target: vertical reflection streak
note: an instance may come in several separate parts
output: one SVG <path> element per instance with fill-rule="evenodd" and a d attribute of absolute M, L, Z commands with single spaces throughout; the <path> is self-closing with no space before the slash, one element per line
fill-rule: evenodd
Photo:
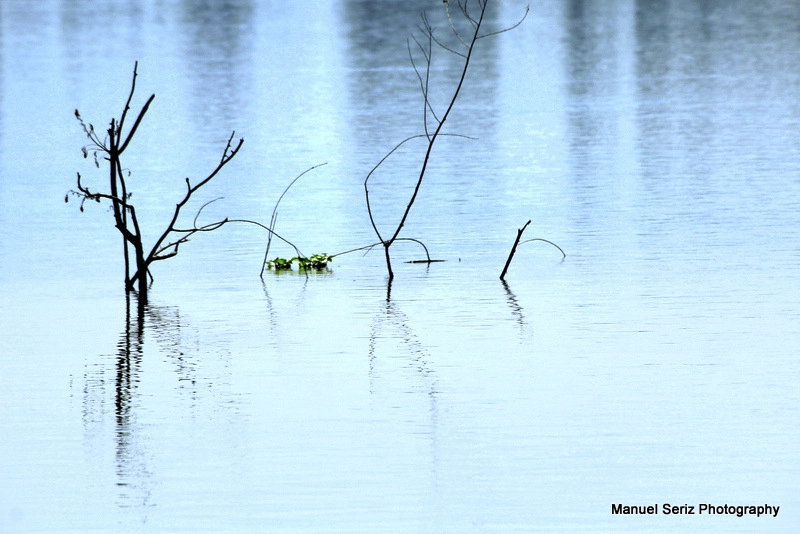
<path fill-rule="evenodd" d="M 406 435 L 426 434 L 429 441 L 432 484 L 434 488 L 438 486 L 438 435 L 439 413 L 437 381 L 436 373 L 430 366 L 431 356 L 409 324 L 408 318 L 395 301 L 391 301 L 391 282 L 387 282 L 387 297 L 372 322 L 368 347 L 370 395 L 376 400 L 383 397 L 396 409 L 411 409 L 404 422 L 410 422 L 409 418 L 416 418 L 420 416 L 417 407 L 424 397 L 427 414 L 425 423 L 418 423 L 426 430 L 412 429 Z M 386 350 L 381 349 L 383 345 L 391 345 L 392 341 L 398 342 L 403 349 L 399 353 L 392 345 Z M 410 399 L 404 396 L 411 395 Z"/>

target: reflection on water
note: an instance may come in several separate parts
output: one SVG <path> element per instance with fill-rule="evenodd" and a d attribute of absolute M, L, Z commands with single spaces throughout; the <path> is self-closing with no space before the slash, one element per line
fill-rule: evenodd
<path fill-rule="evenodd" d="M 133 296 L 133 310 L 129 294 L 126 298 L 125 325 L 117 344 L 117 352 L 112 361 L 87 364 L 84 376 L 83 401 L 83 415 L 84 431 L 93 454 L 104 455 L 103 447 L 108 441 L 106 434 L 109 414 L 113 419 L 114 452 L 116 484 L 119 492 L 118 503 L 121 507 L 138 509 L 153 506 L 151 500 L 154 481 L 148 467 L 148 454 L 145 436 L 139 418 L 142 404 L 138 390 L 141 380 L 146 307 L 139 306 Z M 113 414 L 107 413 L 109 406 L 113 406 Z"/>
<path fill-rule="evenodd" d="M 113 434 L 115 484 L 118 489 L 118 505 L 135 513 L 142 525 L 147 523 L 148 510 L 156 505 L 153 498 L 160 476 L 152 461 L 154 443 L 170 436 L 151 436 L 148 427 L 170 414 L 154 412 L 148 401 L 148 397 L 158 396 L 168 412 L 169 392 L 154 390 L 149 384 L 154 379 L 144 369 L 149 367 L 152 375 L 155 362 L 145 363 L 145 355 L 160 354 L 167 373 L 174 375 L 176 381 L 172 389 L 177 394 L 181 409 L 198 416 L 210 404 L 217 410 L 227 411 L 235 421 L 238 417 L 238 401 L 228 392 L 230 381 L 227 370 L 229 355 L 223 356 L 223 369 L 221 374 L 213 374 L 213 354 L 208 347 L 202 348 L 191 340 L 198 335 L 182 316 L 178 307 L 148 304 L 141 306 L 134 294 L 126 297 L 125 326 L 120 334 L 115 357 L 87 364 L 84 376 L 83 401 L 83 425 L 90 453 L 99 457 L 107 455 L 103 449 Z M 157 351 L 146 350 L 146 339 L 158 347 Z"/>
<path fill-rule="evenodd" d="M 130 294 L 126 298 L 126 324 L 118 345 L 114 390 L 115 394 L 114 408 L 116 447 L 115 453 L 117 482 L 120 492 L 120 506 L 137 508 L 150 506 L 152 480 L 146 462 L 146 446 L 142 441 L 144 437 L 137 424 L 136 407 L 139 402 L 135 399 L 137 386 L 140 380 L 144 338 L 144 309 L 136 304 L 136 311 L 132 317 L 131 310 Z"/>
<path fill-rule="evenodd" d="M 370 364 L 371 393 L 375 392 L 373 381 L 377 372 L 376 368 L 379 363 L 379 354 L 391 354 L 394 359 L 404 361 L 403 366 L 409 368 L 419 380 L 420 388 L 431 402 L 431 416 L 435 416 L 435 375 L 429 366 L 430 355 L 410 327 L 406 315 L 400 310 L 399 305 L 391 300 L 389 292 L 385 304 L 380 311 L 375 314 L 370 332 L 368 357 Z M 399 354 L 394 350 L 381 349 L 380 342 L 387 341 L 401 341 L 403 348 Z"/>
<path fill-rule="evenodd" d="M 375 421 L 388 435 L 407 436 L 424 439 L 423 443 L 407 445 L 408 454 L 413 456 L 419 472 L 413 474 L 414 486 L 411 490 L 415 494 L 435 496 L 439 493 L 439 443 L 438 428 L 439 420 L 438 381 L 431 354 L 409 324 L 409 320 L 398 303 L 391 299 L 391 281 L 387 286 L 387 299 L 375 313 L 370 326 L 368 350 L 369 370 L 369 400 Z M 433 503 L 420 503 L 421 510 L 427 509 Z"/>
<path fill-rule="evenodd" d="M 509 285 L 505 280 L 500 280 L 507 297 L 507 302 L 511 310 L 511 313 L 515 320 L 519 328 L 520 343 L 525 342 L 524 331 L 529 328 L 525 318 L 524 310 L 515 294 L 514 294 Z"/>

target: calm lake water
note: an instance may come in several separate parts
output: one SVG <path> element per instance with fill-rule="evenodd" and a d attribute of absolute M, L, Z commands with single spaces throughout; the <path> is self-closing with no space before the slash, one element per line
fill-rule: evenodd
<path fill-rule="evenodd" d="M 479 139 L 442 138 L 402 236 L 422 239 L 440 264 L 403 264 L 421 257 L 419 246 L 398 242 L 390 294 L 381 250 L 337 256 L 326 273 L 259 276 L 267 235 L 255 226 L 231 224 L 186 243 L 176 258 L 153 265 L 154 284 L 142 321 L 126 307 L 120 239 L 107 206 L 63 201 L 78 171 L 91 186 L 101 188 L 106 174 L 80 155 L 86 141 L 73 109 L 102 131 L 123 108 L 135 60 L 140 61 L 134 112 L 152 92 L 157 95 L 123 161 L 148 244 L 161 232 L 185 189 L 184 178 L 201 179 L 216 165 L 231 130 L 246 140 L 239 155 L 188 205 L 184 227 L 208 200 L 200 221 L 228 217 L 268 222 L 274 203 L 291 180 L 310 166 L 328 163 L 300 179 L 282 201 L 276 229 L 307 253 L 340 253 L 375 241 L 364 204 L 363 181 L 368 172 L 398 141 L 422 131 L 422 100 L 405 44 L 424 8 L 442 36 L 448 27 L 441 1 L 340 0 L 320 2 L 129 0 L 103 2 L 19 0 L 0 2 L 0 532 L 799 532 L 800 519 L 800 4 L 791 0 L 540 1 L 516 30 L 480 42 L 446 131 Z M 425 146 L 409 142 L 369 183 L 378 226 L 387 233 L 409 199 Z M 722 515 L 612 515 L 611 504 L 780 505 L 778 517 Z M 431 87 L 437 111 L 456 80 L 458 62 L 437 50 Z M 505 0 L 489 5 L 487 27 L 498 29 L 521 18 L 524 3 Z M 525 237 L 554 240 L 568 256 L 541 241 L 521 244 L 503 285 L 498 278 L 517 230 L 530 218 Z M 270 255 L 293 256 L 291 248 L 275 242 Z"/>

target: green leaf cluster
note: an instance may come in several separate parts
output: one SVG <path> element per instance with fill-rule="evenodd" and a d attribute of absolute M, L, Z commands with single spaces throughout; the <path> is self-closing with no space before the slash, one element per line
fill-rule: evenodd
<path fill-rule="evenodd" d="M 266 268 L 277 271 L 286 270 L 291 270 L 292 264 L 296 262 L 299 270 L 321 270 L 326 268 L 329 262 L 333 261 L 333 257 L 324 253 L 322 254 L 314 254 L 309 257 L 293 257 L 288 259 L 277 257 L 272 260 L 266 262 Z"/>
<path fill-rule="evenodd" d="M 280 257 L 277 257 L 274 259 L 266 262 L 267 268 L 277 271 L 283 270 L 287 270 L 291 269 L 291 265 L 294 258 L 288 260 Z"/>

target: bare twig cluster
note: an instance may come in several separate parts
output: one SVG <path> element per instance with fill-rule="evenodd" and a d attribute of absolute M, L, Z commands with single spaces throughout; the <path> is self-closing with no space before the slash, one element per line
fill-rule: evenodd
<path fill-rule="evenodd" d="M 91 143 L 82 149 L 85 158 L 92 152 L 96 167 L 100 167 L 99 156 L 109 163 L 109 188 L 107 192 L 96 191 L 83 184 L 79 172 L 77 176 L 77 190 L 71 190 L 65 198 L 67 202 L 71 194 L 80 198 L 80 208 L 82 212 L 87 199 L 99 202 L 110 201 L 116 227 L 123 237 L 123 251 L 125 267 L 125 288 L 127 293 L 137 288 L 140 302 L 147 302 L 148 276 L 152 280 L 150 264 L 176 256 L 180 246 L 196 233 L 214 231 L 229 222 L 227 218 L 200 226 L 196 224 L 200 213 L 210 202 L 203 205 L 198 211 L 191 228 L 179 228 L 177 224 L 182 209 L 196 192 L 214 178 L 219 172 L 238 152 L 245 140 L 241 139 L 233 145 L 235 131 L 229 138 L 217 166 L 204 178 L 194 184 L 186 177 L 186 190 L 183 197 L 176 205 L 171 219 L 150 250 L 146 252 L 135 207 L 130 201 L 131 197 L 126 180 L 131 174 L 123 171 L 121 157 L 131 141 L 156 95 L 151 95 L 139 112 L 130 130 L 124 135 L 123 129 L 135 90 L 138 62 L 134 66 L 130 92 L 120 118 L 112 118 L 102 139 L 92 124 L 86 124 L 77 109 L 74 113 Z M 131 247 L 133 251 L 134 271 L 131 267 Z"/>
<path fill-rule="evenodd" d="M 409 56 L 420 85 L 423 101 L 423 134 L 407 138 L 394 147 L 368 174 L 364 182 L 365 196 L 368 214 L 372 227 L 384 249 L 387 268 L 390 282 L 394 276 L 391 263 L 390 248 L 399 237 L 418 194 L 424 178 L 434 144 L 440 136 L 447 135 L 442 131 L 459 95 L 465 79 L 475 47 L 478 41 L 510 30 L 518 26 L 527 15 L 528 9 L 520 20 L 512 26 L 496 31 L 484 32 L 482 28 L 489 0 L 445 0 L 445 9 L 450 29 L 457 41 L 453 47 L 440 40 L 425 13 L 421 14 L 420 37 L 414 36 L 408 43 Z M 394 231 L 388 237 L 381 234 L 373 216 L 369 193 L 369 180 L 379 166 L 401 146 L 412 139 L 425 137 L 427 145 L 414 190 Z M 430 97 L 430 85 L 434 51 L 438 49 L 461 58 L 462 64 L 460 75 L 450 98 L 443 110 L 437 111 Z M 452 6 L 461 20 L 461 25 L 466 27 L 466 33 L 453 22 Z"/>

